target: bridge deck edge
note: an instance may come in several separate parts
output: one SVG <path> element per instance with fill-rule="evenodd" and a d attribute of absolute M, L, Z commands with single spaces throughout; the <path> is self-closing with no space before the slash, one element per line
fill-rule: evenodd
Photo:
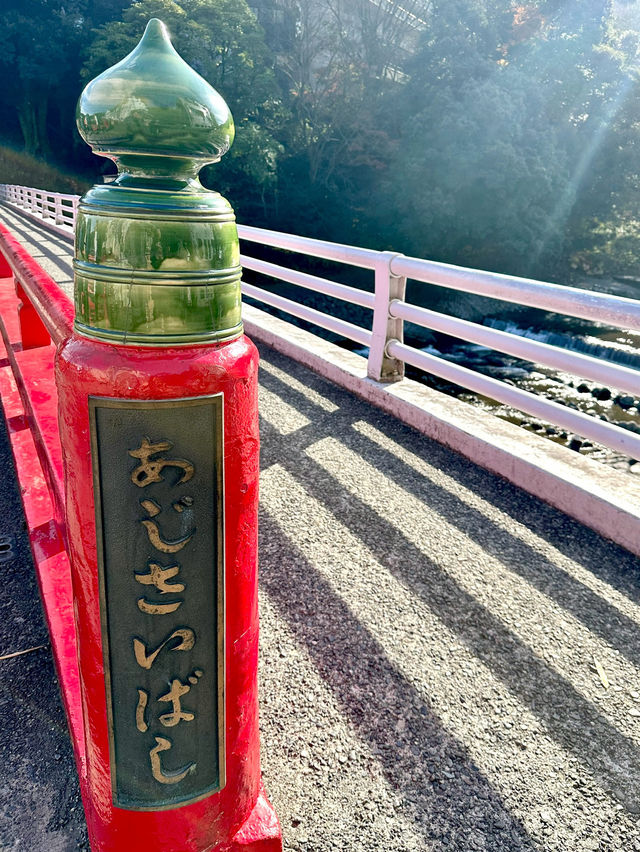
<path fill-rule="evenodd" d="M 387 412 L 408 425 L 544 501 L 635 554 L 640 556 L 640 485 L 627 474 L 608 467 L 440 392 L 407 378 L 392 384 L 380 384 L 366 377 L 366 359 L 245 303 L 243 307 L 243 321 L 248 335 L 294 359 L 326 378 Z"/>

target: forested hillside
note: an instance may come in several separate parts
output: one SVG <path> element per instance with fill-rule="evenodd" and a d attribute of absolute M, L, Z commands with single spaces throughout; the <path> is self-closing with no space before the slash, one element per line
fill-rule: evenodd
<path fill-rule="evenodd" d="M 75 131 L 74 110 L 81 88 L 93 76 L 123 57 L 137 43 L 150 16 L 166 22 L 178 52 L 223 94 L 234 115 L 237 132 L 233 151 L 218 165 L 206 168 L 203 180 L 229 197 L 242 221 L 321 237 L 385 248 L 456 263 L 533 276 L 566 279 L 573 271 L 640 275 L 640 216 L 638 212 L 640 161 L 640 102 L 638 40 L 640 1 L 601 0 L 293 0 L 149 0 L 4 0 L 0 31 L 2 143 L 89 179 L 109 168 L 107 161 L 94 157 Z"/>

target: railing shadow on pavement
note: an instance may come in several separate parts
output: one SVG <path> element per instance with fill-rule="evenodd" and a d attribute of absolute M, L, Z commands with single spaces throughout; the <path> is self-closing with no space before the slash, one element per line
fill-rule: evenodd
<path fill-rule="evenodd" d="M 310 513 L 325 511 L 387 572 L 438 619 L 540 723 L 563 750 L 574 755 L 603 789 L 611 792 L 632 815 L 640 812 L 640 747 L 635 737 L 624 733 L 587 693 L 579 673 L 573 678 L 543 657 L 535 638 L 522 637 L 526 627 L 513 627 L 465 586 L 439 555 L 438 525 L 447 525 L 460 536 L 460 562 L 470 573 L 482 566 L 473 563 L 474 551 L 483 550 L 495 568 L 498 591 L 508 587 L 499 570 L 532 587 L 551 601 L 555 619 L 565 616 L 578 622 L 571 644 L 588 631 L 600 638 L 636 666 L 640 661 L 637 623 L 566 570 L 560 553 L 557 562 L 523 538 L 521 519 L 535 517 L 537 526 L 555 526 L 559 536 L 578 537 L 585 531 L 580 525 L 543 504 L 381 414 L 372 415 L 364 404 L 348 399 L 349 413 L 342 413 L 348 396 L 315 376 L 309 386 L 339 407 L 333 412 L 321 411 L 270 371 L 260 381 L 274 396 L 285 396 L 310 423 L 286 434 L 263 418 L 263 474 L 269 491 L 269 470 L 283 470 L 281 485 L 291 480 L 315 507 Z M 334 568 L 311 561 L 304 545 L 306 534 L 315 539 L 322 531 L 302 532 L 299 545 L 280 526 L 277 509 L 284 497 L 282 488 L 263 501 L 262 540 L 262 580 L 264 589 L 310 656 L 361 736 L 378 746 L 377 754 L 391 783 L 428 809 L 434 806 L 423 760 L 434 740 L 452 747 L 444 731 L 434 735 L 434 719 L 416 709 L 416 693 L 384 655 L 376 637 L 336 592 L 324 573 Z M 379 430 L 402 451 L 437 469 L 496 506 L 500 515 L 504 504 L 517 501 L 522 518 L 509 530 L 452 492 L 412 469 L 396 453 L 377 444 L 367 435 Z M 375 483 L 367 484 L 368 466 L 373 465 L 392 490 L 418 499 L 434 521 L 433 538 L 419 546 L 399 518 Z M 573 556 L 576 572 L 599 572 L 613 588 L 626 582 L 635 559 L 627 552 L 594 536 L 589 554 Z M 380 697 L 391 680 L 396 712 L 407 719 L 406 746 L 398 744 L 394 718 L 384 720 L 390 706 Z M 469 765 L 458 749 L 458 773 L 469 773 Z M 486 808 L 504 807 L 493 794 L 486 802 Z M 262 357 L 277 365 L 279 356 L 267 350 Z M 472 785 L 487 783 L 475 767 Z M 332 449 L 345 457 L 344 464 L 330 459 Z M 353 699 L 354 677 L 363 700 Z M 372 496 L 365 500 L 357 491 L 369 487 Z M 501 848 L 494 837 L 486 848 Z M 460 795 L 454 779 L 450 795 Z M 470 541 L 471 555 L 461 552 Z M 418 742 L 417 756 L 408 746 Z M 298 380 L 310 382 L 301 370 Z"/>
<path fill-rule="evenodd" d="M 73 274 L 73 270 L 71 259 L 65 260 L 62 256 L 57 254 L 40 243 L 37 251 L 30 252 L 34 259 L 38 261 L 38 254 L 45 257 L 53 263 L 66 275 L 72 280 Z M 29 230 L 27 222 L 30 220 L 25 219 L 25 226 L 16 224 L 16 219 L 23 216 L 21 211 L 12 209 L 11 212 L 17 214 L 12 217 L 11 226 L 11 230 L 25 243 L 33 242 L 33 235 Z M 70 240 L 52 233 L 47 233 L 47 241 L 60 248 L 67 255 L 70 251 Z"/>
<path fill-rule="evenodd" d="M 481 803 L 487 848 L 494 850 L 536 850 L 537 846 L 466 751 L 465 747 L 449 734 L 426 700 L 392 663 L 376 638 L 358 619 L 296 545 L 279 528 L 276 520 L 263 511 L 260 518 L 262 562 L 261 581 L 264 590 L 292 631 L 297 641 L 306 647 L 313 663 L 335 697 L 343 713 L 365 743 L 373 747 L 387 782 L 428 819 L 420 824 L 428 840 L 452 845 L 443 848 L 468 849 L 467 829 L 477 833 L 477 820 L 466 826 L 458 820 L 459 813 Z M 445 764 L 449 766 L 451 775 L 442 786 L 437 779 Z M 450 808 L 442 799 L 457 801 L 452 817 Z M 401 735 L 395 727 L 400 717 L 405 722 Z"/>
<path fill-rule="evenodd" d="M 539 549 L 510 532 L 500 523 L 466 502 L 452 498 L 451 493 L 421 471 L 417 471 L 398 455 L 386 450 L 372 437 L 350 422 L 342 425 L 339 431 L 341 444 L 374 464 L 380 464 L 383 453 L 385 473 L 401 487 L 478 543 L 488 553 L 500 561 L 508 554 L 508 568 L 530 584 L 551 597 L 563 608 L 627 657 L 632 664 L 640 666 L 640 634 L 638 624 L 582 581 L 555 563 Z M 636 603 L 640 603 L 640 577 L 637 570 L 637 558 L 613 544 L 604 544 L 601 538 L 557 511 L 533 499 L 525 499 L 521 492 L 502 481 L 497 488 L 495 477 L 463 459 L 453 467 L 449 463 L 450 455 L 437 444 L 426 439 L 435 458 L 430 467 L 446 471 L 446 475 L 468 490 L 470 478 L 474 481 L 474 492 L 485 495 L 491 492 L 491 501 L 500 512 L 509 512 L 515 525 L 523 525 L 523 510 L 517 511 L 513 508 L 527 502 L 526 525 L 534 535 L 540 535 L 539 527 L 546 528 L 548 541 L 557 549 L 570 549 L 573 560 L 578 560 L 584 569 L 625 594 Z M 295 407 L 314 420 L 318 429 L 317 410 L 298 395 Z M 265 374 L 260 381 L 263 386 L 276 392 L 285 388 L 276 376 Z M 586 535 L 590 541 L 583 554 L 578 557 L 576 549 Z M 335 434 L 336 420 L 335 414 L 330 428 L 327 423 L 326 435 Z M 289 387 L 285 387 L 288 394 L 296 393 Z M 413 433 L 405 427 L 406 436 Z M 607 556 L 602 556 L 603 543 Z"/>

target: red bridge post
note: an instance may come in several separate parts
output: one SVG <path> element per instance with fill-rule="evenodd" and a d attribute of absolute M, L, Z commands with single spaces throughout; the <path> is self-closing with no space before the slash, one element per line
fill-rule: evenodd
<path fill-rule="evenodd" d="M 37 348 L 41 346 L 48 346 L 51 342 L 51 338 L 37 311 L 25 293 L 21 284 L 16 279 L 15 284 L 16 294 L 21 301 L 18 307 L 18 312 L 22 345 L 23 349 Z"/>
<path fill-rule="evenodd" d="M 239 243 L 232 208 L 219 194 L 205 190 L 196 177 L 203 164 L 218 161 L 233 141 L 233 121 L 224 100 L 176 54 L 160 21 L 151 20 L 137 49 L 86 86 L 78 106 L 78 129 L 96 153 L 113 158 L 120 172 L 114 184 L 93 187 L 79 203 L 76 233 L 74 334 L 58 351 L 56 367 L 66 491 L 66 520 L 71 563 L 87 757 L 87 818 L 92 849 L 113 852 L 280 852 L 281 827 L 261 788 L 257 699 L 258 626 L 256 561 L 258 477 L 257 350 L 241 331 Z"/>

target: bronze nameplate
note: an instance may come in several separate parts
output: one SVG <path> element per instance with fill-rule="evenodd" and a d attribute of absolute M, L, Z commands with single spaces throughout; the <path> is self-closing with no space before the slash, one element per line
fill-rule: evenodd
<path fill-rule="evenodd" d="M 103 643 L 113 799 L 115 806 L 131 810 L 166 809 L 197 800 L 224 787 L 224 553 L 223 530 L 223 395 L 162 401 L 137 401 L 89 397 Z"/>

